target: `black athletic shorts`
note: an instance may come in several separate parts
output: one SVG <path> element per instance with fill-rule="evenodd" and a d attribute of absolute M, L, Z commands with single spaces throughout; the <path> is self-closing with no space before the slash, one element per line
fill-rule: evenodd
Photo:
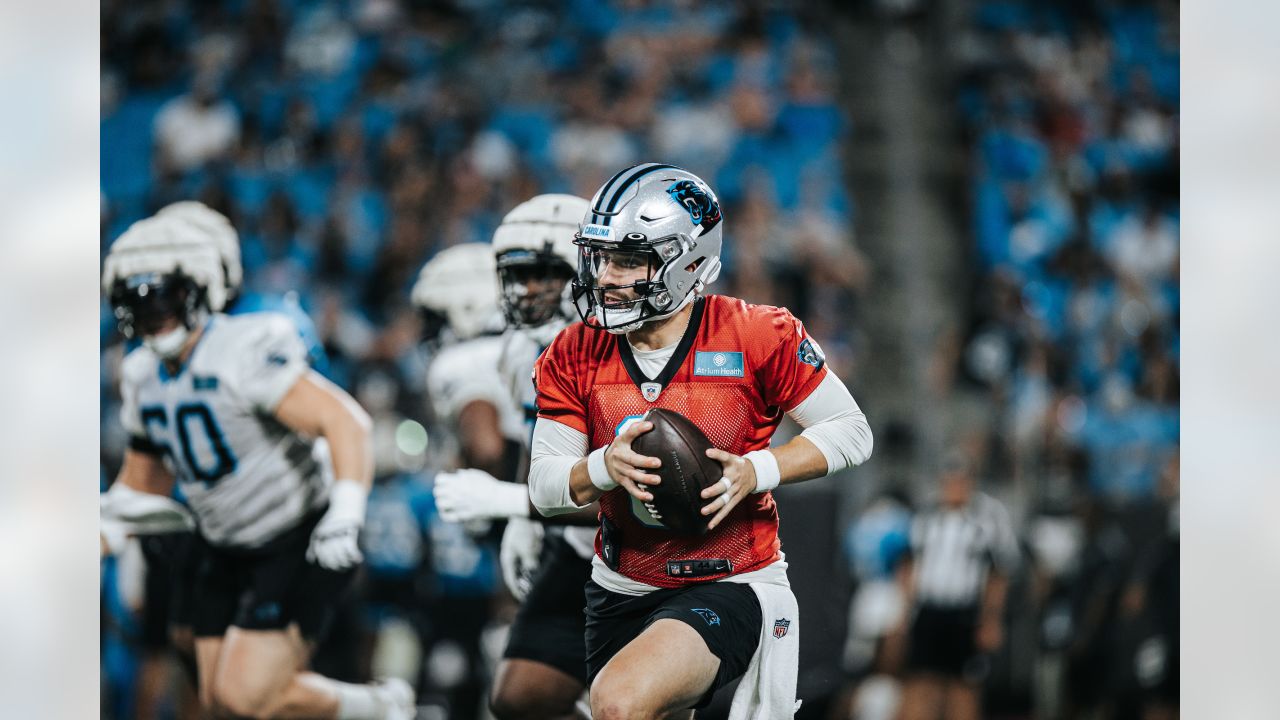
<path fill-rule="evenodd" d="M 590 580 L 586 586 L 586 635 L 588 682 L 592 681 L 613 656 L 659 619 L 671 618 L 685 623 L 699 633 L 711 651 L 721 661 L 713 684 L 693 708 L 706 708 L 716 690 L 742 676 L 758 646 L 762 623 L 762 611 L 756 594 L 747 584 L 728 582 L 708 582 L 675 589 L 663 589 L 639 596 L 629 596 L 608 591 Z"/>
<path fill-rule="evenodd" d="M 548 534 L 545 541 L 540 566 L 533 580 L 533 586 L 517 613 L 503 658 L 530 660 L 549 665 L 577 679 L 585 685 L 587 679 L 585 633 L 586 622 L 584 588 L 591 576 L 591 561 L 583 558 L 559 535 Z"/>
<path fill-rule="evenodd" d="M 323 514 L 322 510 L 307 517 L 303 522 L 260 547 L 249 550 L 214 547 L 201 540 L 199 553 L 201 557 L 193 599 L 194 632 L 197 637 L 222 636 L 229 626 L 258 630 L 281 630 L 295 621 L 306 640 L 319 641 L 326 631 L 342 594 L 348 589 L 355 574 L 355 568 L 339 572 L 327 570 L 305 559 L 311 533 Z"/>
<path fill-rule="evenodd" d="M 977 608 L 967 607 L 955 608 L 924 606 L 919 608 L 910 631 L 908 670 L 924 673 L 932 673 L 955 679 L 976 682 L 983 680 L 986 674 L 985 658 L 976 651 L 976 637 L 978 613 Z"/>
<path fill-rule="evenodd" d="M 146 562 L 145 595 L 143 618 L 143 645 L 150 649 L 162 649 L 170 645 L 170 628 L 174 626 L 191 626 L 191 601 L 198 565 L 195 549 L 197 540 L 191 532 L 140 536 L 142 552 Z"/>

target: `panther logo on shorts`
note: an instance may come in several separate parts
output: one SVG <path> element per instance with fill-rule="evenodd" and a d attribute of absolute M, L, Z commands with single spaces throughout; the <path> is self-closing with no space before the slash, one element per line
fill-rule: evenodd
<path fill-rule="evenodd" d="M 278 602 L 270 602 L 255 607 L 252 614 L 255 620 L 262 622 L 272 622 L 278 620 L 281 612 L 281 608 Z"/>
<path fill-rule="evenodd" d="M 720 624 L 720 619 L 716 613 L 713 610 L 705 608 L 691 608 L 691 610 L 701 616 L 708 625 L 714 626 Z"/>
<path fill-rule="evenodd" d="M 776 639 L 780 639 L 788 633 L 790 623 L 792 622 L 788 619 L 782 618 L 776 620 L 773 627 L 773 635 Z"/>

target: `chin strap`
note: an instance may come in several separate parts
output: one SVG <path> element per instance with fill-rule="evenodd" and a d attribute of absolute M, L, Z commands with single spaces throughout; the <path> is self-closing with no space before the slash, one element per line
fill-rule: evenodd
<path fill-rule="evenodd" d="M 180 355 L 190 335 L 190 330 L 185 327 L 177 327 L 167 333 L 144 337 L 143 344 L 165 360 L 171 360 Z"/>
<path fill-rule="evenodd" d="M 178 357 L 186 346 L 192 335 L 197 329 L 205 326 L 209 318 L 209 312 L 201 308 L 185 321 L 183 325 L 161 336 L 142 337 L 142 344 L 154 352 L 163 359 L 172 360 Z"/>
<path fill-rule="evenodd" d="M 682 301 L 669 310 L 645 319 L 642 323 L 646 323 L 665 320 L 677 314 L 693 302 L 696 298 L 700 296 L 700 288 L 696 286 L 694 290 L 684 297 Z"/>
<path fill-rule="evenodd" d="M 677 314 L 701 295 L 701 285 L 699 284 L 677 305 L 671 310 L 620 326 L 615 327 L 611 326 L 604 328 L 612 334 L 625 334 L 638 329 L 648 323 L 665 320 Z M 601 314 L 608 312 L 598 305 L 597 312 Z M 604 324 L 603 319 L 597 314 L 597 320 Z"/>

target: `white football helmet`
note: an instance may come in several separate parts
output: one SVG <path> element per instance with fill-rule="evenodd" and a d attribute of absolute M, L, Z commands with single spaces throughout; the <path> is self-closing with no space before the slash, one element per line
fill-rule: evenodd
<path fill-rule="evenodd" d="M 228 217 L 198 201 L 185 200 L 169 204 L 156 213 L 156 217 L 176 218 L 189 223 L 198 230 L 213 244 L 220 256 L 227 283 L 227 304 L 232 303 L 241 293 L 243 282 L 243 271 L 238 234 Z"/>
<path fill-rule="evenodd" d="M 151 218 L 135 223 L 114 243 L 104 263 L 102 290 L 111 303 L 121 331 L 126 338 L 140 338 L 143 344 L 165 359 L 174 358 L 181 352 L 191 331 L 203 323 L 210 311 L 220 310 L 225 302 L 226 285 L 221 259 L 217 251 L 185 223 L 159 218 Z M 177 328 L 162 332 L 162 328 L 173 318 L 180 320 Z"/>
<path fill-rule="evenodd" d="M 580 250 L 574 245 L 574 236 L 581 218 L 589 207 L 589 201 L 577 196 L 562 194 L 542 194 L 522 203 L 508 213 L 494 233 L 493 246 L 501 292 L 501 306 L 509 328 L 538 328 L 558 320 L 560 325 L 574 318 L 570 281 L 576 273 Z"/>
<path fill-rule="evenodd" d="M 488 243 L 463 243 L 442 250 L 424 265 L 411 292 L 411 302 L 422 312 L 426 326 L 423 336 L 429 341 L 438 340 L 441 331 L 447 326 L 454 340 L 462 341 L 476 337 L 484 333 L 501 329 L 501 318 L 498 303 L 498 285 L 495 260 L 492 248 Z"/>
<path fill-rule="evenodd" d="M 698 176 L 670 164 L 644 163 L 620 171 L 596 192 L 574 240 L 582 249 L 573 286 L 573 301 L 584 322 L 613 333 L 627 333 L 647 322 L 664 319 L 678 312 L 719 276 L 723 226 L 720 206 L 714 193 Z M 599 281 L 606 261 L 620 256 L 630 267 L 648 266 L 647 278 L 624 286 L 604 286 Z M 606 291 L 633 288 L 638 298 L 619 302 L 605 302 Z"/>

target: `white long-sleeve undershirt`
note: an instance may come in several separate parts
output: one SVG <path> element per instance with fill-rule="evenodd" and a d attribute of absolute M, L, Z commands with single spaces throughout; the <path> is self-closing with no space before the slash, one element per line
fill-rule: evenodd
<path fill-rule="evenodd" d="M 873 437 L 865 415 L 846 387 L 829 368 L 827 375 L 805 400 L 786 414 L 802 428 L 801 436 L 812 442 L 822 453 L 827 462 L 827 474 L 859 465 L 870 457 L 873 446 Z"/>
<path fill-rule="evenodd" d="M 573 466 L 589 452 L 587 434 L 554 420 L 538 418 L 535 423 L 531 446 L 531 459 L 528 480 L 530 500 L 542 515 L 549 516 L 570 512 L 583 508 L 573 502 L 570 485 L 570 476 Z"/>

